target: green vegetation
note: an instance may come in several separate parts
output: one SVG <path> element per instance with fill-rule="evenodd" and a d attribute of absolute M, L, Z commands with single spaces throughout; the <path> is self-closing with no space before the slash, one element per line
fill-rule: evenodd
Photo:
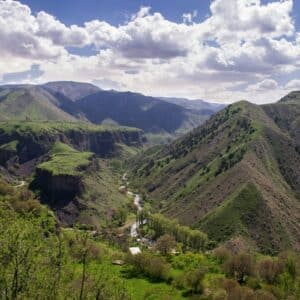
<path fill-rule="evenodd" d="M 261 106 L 242 101 L 229 106 L 215 115 L 206 123 L 168 145 L 152 148 L 139 155 L 130 165 L 135 186 L 141 189 L 147 196 L 154 212 L 162 213 L 194 228 L 199 228 L 208 234 L 209 238 L 220 243 L 240 235 L 246 243 L 265 253 L 277 253 L 281 250 L 292 247 L 296 249 L 300 241 L 299 236 L 300 226 L 298 221 L 299 215 L 300 174 L 299 143 L 299 134 L 298 130 L 300 105 L 290 101 Z"/>
<path fill-rule="evenodd" d="M 175 238 L 177 242 L 181 242 L 186 246 L 196 250 L 203 250 L 207 247 L 208 241 L 206 234 L 198 230 L 193 230 L 186 226 L 180 225 L 177 221 L 168 219 L 162 215 L 158 214 L 152 214 L 147 218 L 148 222 L 148 227 L 155 232 L 155 237 L 159 237 L 165 234 L 171 235 Z"/>
<path fill-rule="evenodd" d="M 214 211 L 207 215 L 201 223 L 201 228 L 213 239 L 219 242 L 227 240 L 233 236 L 241 234 L 247 236 L 249 236 L 247 225 L 255 221 L 262 204 L 262 196 L 257 189 L 255 185 L 251 184 L 248 184 L 236 195 L 232 197 L 232 199 L 225 200 L 223 204 Z"/>
<path fill-rule="evenodd" d="M 13 152 L 17 152 L 18 141 L 17 140 L 13 140 L 15 141 L 12 141 L 6 144 L 1 145 L 0 148 L 0 152 L 1 150 L 4 151 Z"/>
<path fill-rule="evenodd" d="M 10 135 L 14 134 L 18 134 L 20 136 L 33 135 L 42 135 L 46 133 L 52 135 L 69 131 L 74 131 L 92 133 L 115 132 L 130 131 L 128 132 L 137 131 L 141 131 L 131 127 L 120 127 L 101 125 L 95 125 L 86 123 L 74 122 L 64 122 L 42 121 L 25 121 L 21 122 L 17 121 L 8 121 L 6 122 L 0 122 L 0 132 Z"/>
<path fill-rule="evenodd" d="M 54 176 L 62 175 L 66 175 L 75 176 L 80 175 L 80 172 L 85 169 L 91 164 L 91 160 L 94 154 L 87 152 L 79 152 L 67 145 L 62 143 L 57 143 L 53 145 L 49 161 L 43 163 L 37 166 L 39 169 L 44 170 L 50 172 Z"/>
<path fill-rule="evenodd" d="M 69 121 L 75 121 L 75 119 L 69 114 L 61 109 L 56 105 L 55 100 L 52 95 L 40 88 L 36 87 L 31 87 L 13 88 L 9 88 L 2 90 L 2 94 L 0 106 L 0 120 L 46 120 Z"/>
<path fill-rule="evenodd" d="M 282 253 L 277 258 L 243 253 L 232 255 L 230 249 L 218 248 L 208 255 L 194 250 L 189 252 L 185 240 L 181 240 L 182 246 L 176 245 L 170 236 L 162 236 L 157 242 L 157 246 L 151 249 L 143 248 L 143 253 L 133 256 L 126 253 L 123 242 L 117 239 L 117 233 L 108 228 L 95 232 L 76 228 L 66 229 L 60 228 L 50 210 L 34 199 L 34 195 L 24 188 L 16 190 L 0 179 L 0 241 L 1 245 L 0 256 L 0 295 L 6 299 L 30 299 L 34 298 L 45 299 L 131 299 L 245 299 L 298 299 L 300 295 L 300 257 L 294 253 Z M 175 247 L 180 250 L 177 255 L 171 255 L 170 248 Z M 55 151 L 65 150 L 64 145 L 56 145 Z M 115 262 L 124 261 L 124 265 L 118 266 Z M 166 218 L 163 223 L 168 223 Z"/>

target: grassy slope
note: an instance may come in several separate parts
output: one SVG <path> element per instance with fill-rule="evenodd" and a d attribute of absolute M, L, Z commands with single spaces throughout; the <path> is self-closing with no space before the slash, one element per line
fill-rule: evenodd
<path fill-rule="evenodd" d="M 84 186 L 84 190 L 83 194 L 79 196 L 79 202 L 83 203 L 83 209 L 79 212 L 78 223 L 92 225 L 98 228 L 99 226 L 104 225 L 111 218 L 113 211 L 125 206 L 132 202 L 132 199 L 129 199 L 127 195 L 120 193 L 118 189 L 121 183 L 120 175 L 112 169 L 109 162 L 104 160 L 99 159 L 98 163 L 100 167 L 98 171 L 93 170 L 92 172 L 87 171 L 83 179 Z"/>
<path fill-rule="evenodd" d="M 299 231 L 300 207 L 299 203 L 295 198 L 295 189 L 291 182 L 297 183 L 297 173 L 300 168 L 300 161 L 299 156 L 295 150 L 295 142 L 289 134 L 281 130 L 271 118 L 267 116 L 262 108 L 245 102 L 241 102 L 227 108 L 215 116 L 203 126 L 175 142 L 170 146 L 144 154 L 140 161 L 133 168 L 133 173 L 142 179 L 135 184 L 143 186 L 153 200 L 153 205 L 169 216 L 177 218 L 182 222 L 190 225 L 203 227 L 209 233 L 210 237 L 220 241 L 243 233 L 245 237 L 251 237 L 261 249 L 267 251 L 278 250 L 292 246 L 299 247 Z M 243 220 L 256 212 L 260 219 L 253 219 L 248 223 Z M 289 170 L 284 173 L 282 167 L 284 163 L 289 166 Z M 280 154 L 284 155 L 284 161 L 280 162 L 279 158 Z M 287 174 L 294 174 L 287 183 Z M 288 160 L 293 161 L 292 165 L 286 164 Z M 217 231 L 224 226 L 224 232 Z"/>
<path fill-rule="evenodd" d="M 49 93 L 41 88 L 28 86 L 26 87 L 11 89 L 8 88 L 0 92 L 0 120 L 48 120 L 71 121 L 76 121 L 73 117 L 59 108 L 56 104 L 56 99 Z"/>
<path fill-rule="evenodd" d="M 12 141 L 6 144 L 1 145 L 0 147 L 0 151 L 3 150 L 5 151 L 16 152 L 17 150 L 18 141 L 17 140 L 13 140 L 15 141 Z"/>
<path fill-rule="evenodd" d="M 38 168 L 45 170 L 49 172 L 54 176 L 63 175 L 69 175 L 73 176 L 80 175 L 82 169 L 86 169 L 90 165 L 93 154 L 89 152 L 83 152 L 77 151 L 68 145 L 61 143 L 55 143 L 52 148 L 51 153 L 50 159 L 46 162 L 39 165 Z"/>

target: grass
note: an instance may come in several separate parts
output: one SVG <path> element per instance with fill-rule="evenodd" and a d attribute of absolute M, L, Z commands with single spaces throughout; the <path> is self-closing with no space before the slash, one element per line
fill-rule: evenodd
<path fill-rule="evenodd" d="M 200 227 L 212 238 L 219 242 L 228 239 L 234 235 L 239 234 L 248 235 L 247 225 L 252 222 L 255 222 L 256 216 L 262 202 L 262 196 L 254 184 L 246 184 L 238 193 L 227 200 L 225 200 L 223 204 L 208 215 L 204 219 L 201 223 Z"/>
<path fill-rule="evenodd" d="M 17 150 L 18 142 L 19 141 L 16 140 L 12 141 L 6 144 L 1 145 L 0 147 L 0 151 L 2 150 L 12 152 L 16 152 Z"/>
<path fill-rule="evenodd" d="M 78 219 L 78 223 L 83 224 L 88 224 L 98 228 L 102 226 L 106 226 L 110 219 L 110 215 L 113 210 L 117 210 L 122 207 L 127 208 L 131 204 L 133 200 L 125 194 L 119 192 L 119 187 L 121 184 L 121 175 L 110 166 L 110 162 L 105 160 L 97 159 L 97 163 L 99 166 L 99 170 L 86 171 L 83 179 L 84 189 L 83 193 L 77 200 L 84 204 L 85 209 L 80 212 Z"/>
<path fill-rule="evenodd" d="M 141 277 L 142 278 L 133 277 L 129 277 L 124 274 L 126 266 L 122 268 L 112 265 L 108 263 L 104 269 L 107 272 L 112 275 L 117 276 L 122 278 L 133 300 L 134 299 L 151 299 L 155 300 L 164 299 L 173 299 L 175 300 L 184 299 L 180 291 L 171 286 L 164 282 L 157 282 L 157 283 L 149 281 L 149 279 Z"/>
<path fill-rule="evenodd" d="M 52 97 L 46 93 L 38 89 L 32 88 L 33 89 L 24 88 L 19 90 L 11 91 L 7 91 L 7 93 L 3 95 L 2 100 L 0 104 L 0 119 L 4 120 L 8 119 L 19 120 L 24 120 L 28 119 L 33 120 L 68 120 L 70 121 L 75 120 L 72 116 L 58 108 L 52 102 Z"/>
<path fill-rule="evenodd" d="M 82 170 L 86 168 L 86 167 L 90 165 L 93 154 L 89 152 L 79 152 L 67 145 L 62 143 L 55 143 L 52 148 L 50 160 L 39 165 L 38 168 L 50 172 L 53 176 L 64 175 L 69 175 L 73 176 L 80 175 Z"/>

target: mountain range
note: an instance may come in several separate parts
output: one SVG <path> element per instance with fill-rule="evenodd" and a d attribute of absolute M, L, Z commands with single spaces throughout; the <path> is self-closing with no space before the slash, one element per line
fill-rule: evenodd
<path fill-rule="evenodd" d="M 127 92 L 105 91 L 91 84 L 74 82 L 65 82 L 52 82 L 41 85 L 9 85 L 0 87 L 0 120 L 46 120 L 51 121 L 56 120 L 73 122 L 79 120 L 91 123 L 100 124 L 121 125 L 135 127 L 142 129 L 147 133 L 164 134 L 170 136 L 177 136 L 201 124 L 214 113 L 222 108 L 222 106 L 210 104 L 205 102 L 197 103 L 197 108 L 189 106 L 189 100 L 182 100 L 180 104 L 170 100 L 165 101 L 158 98 L 150 97 L 135 93 Z"/>
<path fill-rule="evenodd" d="M 204 230 L 217 244 L 230 240 L 238 244 L 247 244 L 261 251 L 270 253 L 289 248 L 300 249 L 300 102 L 300 92 L 293 92 L 274 104 L 260 106 L 244 101 L 229 106 L 212 117 L 204 124 L 167 146 L 156 147 L 148 150 L 135 160 L 132 170 L 133 177 L 137 179 L 136 185 L 142 186 L 156 210 L 171 218 L 177 218 L 181 223 Z"/>

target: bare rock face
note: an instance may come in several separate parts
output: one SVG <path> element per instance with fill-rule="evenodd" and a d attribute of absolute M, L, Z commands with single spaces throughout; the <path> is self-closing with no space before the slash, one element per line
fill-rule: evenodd
<path fill-rule="evenodd" d="M 84 176 L 86 172 L 97 172 L 99 168 L 97 160 L 95 156 L 93 156 L 89 165 L 77 171 L 79 172 L 74 174 L 54 174 L 50 171 L 39 167 L 36 168 L 35 180 L 31 183 L 31 188 L 35 190 L 40 190 L 40 197 L 43 202 L 51 207 L 56 213 L 61 222 L 69 226 L 73 225 L 81 209 L 84 209 L 84 204 L 80 203 L 78 199 L 84 191 L 85 188 L 84 183 Z"/>
<path fill-rule="evenodd" d="M 78 195 L 82 192 L 83 188 L 82 179 L 81 181 L 81 176 L 65 175 L 54 175 L 47 171 L 42 169 L 37 168 L 36 173 L 36 185 L 42 189 L 45 198 L 47 198 L 48 202 L 51 206 L 58 207 L 62 206 L 71 201 Z"/>

